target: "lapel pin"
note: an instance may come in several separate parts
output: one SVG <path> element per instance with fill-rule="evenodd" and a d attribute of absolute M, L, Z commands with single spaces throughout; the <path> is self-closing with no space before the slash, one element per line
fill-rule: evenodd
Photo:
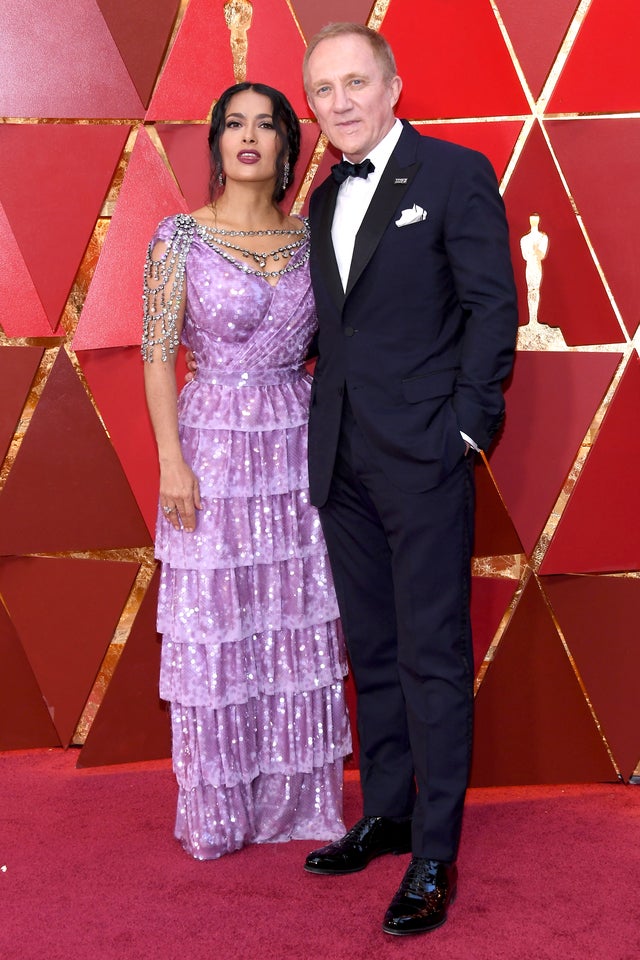
<path fill-rule="evenodd" d="M 396 178 L 394 182 L 395 182 L 396 185 L 406 184 L 409 180 L 406 178 Z"/>

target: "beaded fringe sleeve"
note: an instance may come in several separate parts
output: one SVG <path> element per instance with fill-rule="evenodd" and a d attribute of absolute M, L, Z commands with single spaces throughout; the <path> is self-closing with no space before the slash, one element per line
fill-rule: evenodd
<path fill-rule="evenodd" d="M 148 246 L 144 272 L 143 301 L 143 331 L 141 349 L 143 360 L 153 362 L 156 347 L 160 346 L 162 361 L 166 362 L 169 354 L 174 354 L 179 344 L 178 320 L 184 294 L 186 260 L 195 232 L 195 222 L 191 217 L 181 214 L 175 217 L 175 230 L 169 239 L 164 254 L 158 260 L 152 257 L 153 250 L 158 241 L 157 233 Z"/>

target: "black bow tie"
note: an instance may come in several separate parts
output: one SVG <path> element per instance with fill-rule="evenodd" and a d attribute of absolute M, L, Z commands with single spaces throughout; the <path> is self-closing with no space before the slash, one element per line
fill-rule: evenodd
<path fill-rule="evenodd" d="M 331 169 L 334 180 L 339 184 L 343 183 L 348 177 L 358 177 L 364 179 L 375 170 L 373 163 L 368 158 L 359 163 L 353 164 L 348 161 L 344 160 L 333 166 Z"/>

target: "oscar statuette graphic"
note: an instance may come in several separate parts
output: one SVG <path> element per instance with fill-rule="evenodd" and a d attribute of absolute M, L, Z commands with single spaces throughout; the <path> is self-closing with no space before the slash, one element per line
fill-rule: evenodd
<path fill-rule="evenodd" d="M 527 287 L 528 323 L 518 329 L 518 349 L 567 349 L 561 329 L 539 322 L 538 318 L 543 272 L 543 261 L 546 257 L 549 249 L 549 237 L 539 229 L 540 215 L 533 214 L 529 217 L 530 231 L 520 239 L 520 245 L 522 256 L 525 262 L 525 276 Z"/>
<path fill-rule="evenodd" d="M 230 39 L 234 68 L 234 78 L 237 83 L 245 81 L 247 73 L 247 64 L 248 42 L 247 33 L 251 25 L 253 10 L 252 3 L 247 0 L 228 0 L 224 5 L 225 21 L 231 35 Z"/>

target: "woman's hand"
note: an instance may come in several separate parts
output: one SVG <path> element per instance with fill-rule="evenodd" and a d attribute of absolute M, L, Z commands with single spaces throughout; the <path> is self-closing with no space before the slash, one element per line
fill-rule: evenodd
<path fill-rule="evenodd" d="M 165 517 L 176 530 L 183 529 L 188 532 L 194 532 L 196 525 L 196 510 L 202 509 L 198 479 L 184 460 L 177 460 L 160 464 L 160 503 Z"/>
<path fill-rule="evenodd" d="M 188 349 L 185 354 L 185 360 L 187 368 L 187 372 L 185 376 L 185 382 L 191 382 L 195 377 L 197 370 L 197 364 L 195 356 L 192 350 Z"/>

